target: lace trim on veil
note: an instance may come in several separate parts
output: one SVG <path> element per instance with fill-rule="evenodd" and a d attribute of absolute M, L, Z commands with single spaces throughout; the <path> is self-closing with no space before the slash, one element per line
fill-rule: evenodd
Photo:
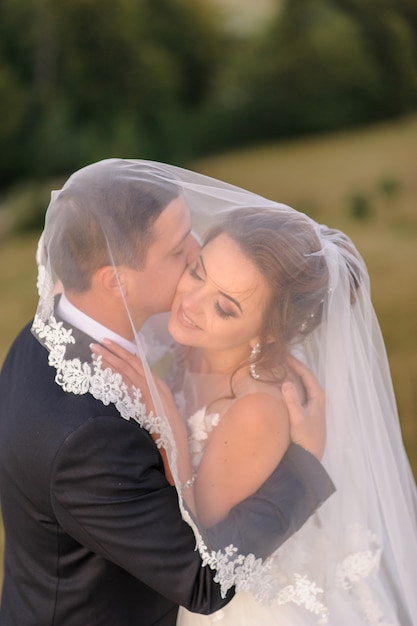
<path fill-rule="evenodd" d="M 32 329 L 49 351 L 48 363 L 56 369 L 55 381 L 64 391 L 78 395 L 89 393 L 105 405 L 113 404 L 125 420 L 133 419 L 152 434 L 157 432 L 161 435 L 157 443 L 159 447 L 164 444 L 164 421 L 150 411 L 148 415 L 145 404 L 141 402 L 142 395 L 140 389 L 133 387 L 129 388 L 123 380 L 121 374 L 115 373 L 109 368 L 102 368 L 100 357 L 92 363 L 83 362 L 80 358 L 65 359 L 68 345 L 76 343 L 72 330 L 65 328 L 63 322 L 58 320 L 52 314 L 46 322 L 36 313 Z"/>
<path fill-rule="evenodd" d="M 77 343 L 71 329 L 67 329 L 62 321 L 58 321 L 54 315 L 54 284 L 45 266 L 41 261 L 42 236 L 38 244 L 37 257 L 38 267 L 37 286 L 39 297 L 39 307 L 34 318 L 32 330 L 38 337 L 40 341 L 49 351 L 48 363 L 56 369 L 55 382 L 62 387 L 64 391 L 80 395 L 89 393 L 95 398 L 103 402 L 106 406 L 113 402 L 121 417 L 127 420 L 133 419 L 151 434 L 159 433 L 159 438 L 155 441 L 158 447 L 166 446 L 173 447 L 173 440 L 171 432 L 165 420 L 147 411 L 145 404 L 141 402 L 142 395 L 141 390 L 133 386 L 129 388 L 124 382 L 121 375 L 113 372 L 110 368 L 102 368 L 102 360 L 100 356 L 94 362 L 88 363 L 78 358 L 66 359 L 66 352 L 68 345 Z"/>
<path fill-rule="evenodd" d="M 270 605 L 274 604 L 281 605 L 290 603 L 302 607 L 315 616 L 317 625 L 327 625 L 329 618 L 329 609 L 326 602 L 326 594 L 333 589 L 348 594 L 351 598 L 365 624 L 372 626 L 398 626 L 397 623 L 383 621 L 382 611 L 371 587 L 372 578 L 379 566 L 380 558 L 380 550 L 376 548 L 351 553 L 337 564 L 335 580 L 322 586 L 301 566 L 300 571 L 292 570 L 290 566 L 293 560 L 290 552 L 303 550 L 304 557 L 308 555 L 312 545 L 309 540 L 303 540 L 304 548 L 294 543 L 300 539 L 293 537 L 273 555 L 264 561 L 253 554 L 244 555 L 238 554 L 236 546 L 230 545 L 223 550 L 210 551 L 207 546 L 180 499 L 180 505 L 185 519 L 193 528 L 197 542 L 197 546 L 203 561 L 203 566 L 208 565 L 215 573 L 214 580 L 220 584 L 223 598 L 231 587 L 235 586 L 236 592 L 250 592 L 259 603 Z M 364 537 L 367 531 L 362 530 Z"/>

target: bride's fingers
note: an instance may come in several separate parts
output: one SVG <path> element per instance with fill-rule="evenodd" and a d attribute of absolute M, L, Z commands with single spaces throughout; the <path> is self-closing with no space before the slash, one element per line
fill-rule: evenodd
<path fill-rule="evenodd" d="M 142 368 L 135 368 L 129 363 L 101 345 L 92 343 L 89 347 L 94 355 L 101 356 L 103 367 L 109 367 L 114 371 L 120 373 L 125 381 L 138 387 L 143 385 L 145 379 Z"/>
<path fill-rule="evenodd" d="M 102 358 L 101 364 L 103 369 L 110 368 L 114 372 L 121 375 L 124 382 L 130 387 L 136 387 L 140 386 L 140 381 L 137 376 L 133 378 L 127 372 L 121 371 L 124 369 L 116 366 L 105 358 Z"/>
<path fill-rule="evenodd" d="M 111 352 L 114 355 L 131 366 L 133 370 L 144 376 L 145 375 L 144 370 L 142 363 L 138 357 L 127 350 L 123 348 L 118 344 L 110 339 L 104 338 L 102 342 Z"/>
<path fill-rule="evenodd" d="M 100 344 L 90 344 L 90 348 L 93 353 L 102 357 L 102 363 L 104 367 L 109 367 L 114 371 L 121 374 L 125 383 L 140 389 L 145 399 L 150 403 L 149 384 L 144 369 L 140 360 L 134 355 L 114 342 L 108 339 L 101 340 L 106 347 Z M 153 379 L 157 389 L 167 403 L 173 402 L 171 393 L 166 385 L 153 373 Z"/>
<path fill-rule="evenodd" d="M 141 361 L 138 357 L 111 340 L 104 338 L 103 340 L 103 344 L 108 347 L 112 355 L 119 359 L 128 366 L 130 366 L 134 372 L 144 380 L 146 379 L 146 375 L 145 370 Z M 161 390 L 165 388 L 165 383 L 163 383 L 155 373 L 152 373 L 153 380 L 159 389 Z"/>

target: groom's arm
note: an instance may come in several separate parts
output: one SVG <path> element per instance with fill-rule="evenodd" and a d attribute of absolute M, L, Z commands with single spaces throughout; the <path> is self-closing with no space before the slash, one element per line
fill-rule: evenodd
<path fill-rule="evenodd" d="M 257 557 L 266 558 L 300 528 L 314 512 L 335 490 L 333 483 L 319 461 L 311 454 L 296 444 L 291 444 L 278 466 L 258 491 L 234 507 L 226 519 L 218 524 L 206 530 L 205 539 L 209 549 L 225 548 L 225 540 L 227 536 L 227 545 L 231 543 L 238 548 L 241 554 L 253 553 Z"/>

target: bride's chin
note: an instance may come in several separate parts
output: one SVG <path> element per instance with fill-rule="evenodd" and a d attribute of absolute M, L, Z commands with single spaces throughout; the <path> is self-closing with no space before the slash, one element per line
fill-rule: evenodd
<path fill-rule="evenodd" d="M 168 330 L 174 341 L 181 345 L 193 347 L 193 344 L 187 331 L 187 330 L 182 327 L 177 323 L 173 322 L 168 324 Z"/>
<path fill-rule="evenodd" d="M 173 314 L 171 314 L 171 316 L 168 322 L 168 330 L 173 339 L 179 343 L 181 343 L 184 338 L 184 328 L 183 330 L 175 319 L 173 319 Z"/>

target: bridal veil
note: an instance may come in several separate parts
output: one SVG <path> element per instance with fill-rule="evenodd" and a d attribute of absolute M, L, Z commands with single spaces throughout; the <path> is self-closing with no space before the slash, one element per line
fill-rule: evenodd
<path fill-rule="evenodd" d="M 261 603 L 293 604 L 302 610 L 306 624 L 410 626 L 417 623 L 417 501 L 416 488 L 404 448 L 385 347 L 372 304 L 367 270 L 351 241 L 338 231 L 328 229 L 303 215 L 317 236 L 321 246 L 313 253 L 324 259 L 328 278 L 327 288 L 321 302 L 320 323 L 291 346 L 293 353 L 308 365 L 318 378 L 326 393 L 327 440 L 323 463 L 337 490 L 306 523 L 303 527 L 267 559 L 257 559 L 256 555 L 242 554 L 224 537 L 221 547 L 212 548 L 205 539 L 205 531 L 187 509 L 177 479 L 178 498 L 184 518 L 194 530 L 197 546 L 207 567 L 213 567 L 224 592 L 234 584 L 238 591 L 250 592 Z M 54 315 L 54 299 L 59 291 L 59 272 L 52 261 L 51 248 L 63 221 L 74 219 L 65 197 L 68 190 L 82 193 L 85 199 L 84 212 L 77 219 L 98 220 L 107 252 L 106 262 L 118 266 L 120 236 L 111 221 L 102 219 L 103 197 L 97 190 L 102 183 L 125 194 L 140 180 L 157 190 L 172 188 L 175 194 L 182 194 L 191 213 L 195 231 L 202 239 L 206 230 L 232 211 L 247 207 L 261 207 L 290 215 L 297 213 L 294 209 L 228 184 L 178 167 L 148 161 L 110 159 L 85 167 L 70 177 L 61 190 L 53 192 L 38 252 L 40 300 L 32 331 L 50 352 L 50 364 L 57 369 L 56 382 L 70 393 L 90 393 L 105 402 L 114 402 L 125 419 L 137 419 L 142 426 L 160 434 L 160 442 L 167 450 L 175 479 L 176 473 L 176 446 L 151 374 L 152 368 L 170 359 L 175 348 L 164 327 L 164 315 L 148 322 L 143 330 L 134 329 L 138 354 L 144 363 L 154 399 L 155 413 L 149 416 L 138 391 L 133 395 L 120 378 L 87 358 L 67 358 L 72 338 Z"/>

